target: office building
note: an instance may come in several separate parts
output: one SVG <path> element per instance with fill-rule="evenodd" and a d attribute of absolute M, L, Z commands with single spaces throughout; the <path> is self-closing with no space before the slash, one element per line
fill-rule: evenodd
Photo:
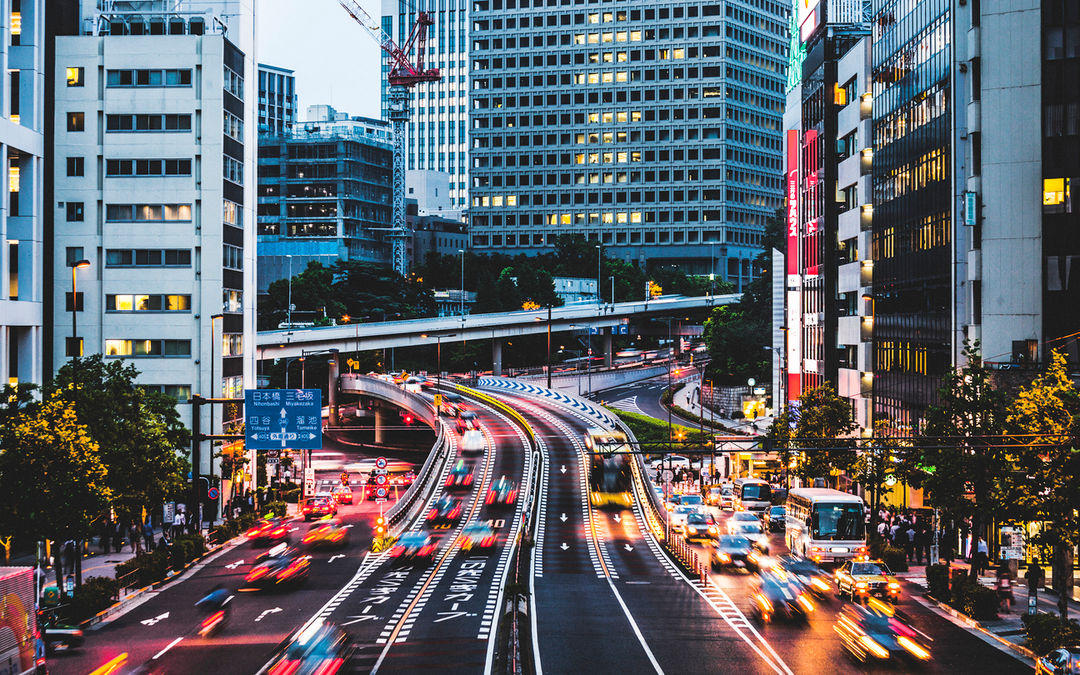
<path fill-rule="evenodd" d="M 244 388 L 254 384 L 254 317 L 255 257 L 254 202 L 255 110 L 254 23 L 250 2 L 215 2 L 191 9 L 146 2 L 134 11 L 112 11 L 113 3 L 98 3 L 105 9 L 83 16 L 74 35 L 57 36 L 51 86 L 54 99 L 52 168 L 53 270 L 51 311 L 56 333 L 51 347 L 53 368 L 59 368 L 70 356 L 96 354 L 132 361 L 140 370 L 139 382 L 185 400 L 194 392 L 210 397 L 242 397 Z M 217 431 L 209 406 L 203 409 L 202 428 Z M 183 423 L 191 425 L 189 407 L 179 406 Z M 201 471 L 210 470 L 209 453 L 203 452 Z M 72 314 L 78 317 L 78 338 L 72 336 Z M 71 268 L 79 260 L 89 261 L 88 268 Z"/>
<path fill-rule="evenodd" d="M 558 5 L 532 0 L 476 0 L 470 15 L 470 235 L 476 251 L 550 252 L 558 236 L 579 234 L 605 247 L 610 254 L 635 263 L 676 264 L 690 272 L 715 274 L 740 288 L 752 277 L 752 260 L 759 254 L 764 224 L 781 204 L 782 132 L 788 4 L 777 0 L 677 5 L 660 2 Z"/>
<path fill-rule="evenodd" d="M 438 82 L 420 84 L 411 90 L 412 117 L 406 125 L 405 153 L 407 170 L 427 170 L 445 172 L 450 176 L 449 193 L 452 207 L 463 210 L 468 206 L 468 162 L 469 30 L 470 0 L 383 0 L 381 12 L 382 29 L 400 45 L 407 42 L 417 12 L 428 12 L 435 22 L 428 30 L 425 66 L 438 68 L 443 78 Z M 382 117 L 388 120 L 389 90 L 385 80 L 392 64 L 384 53 L 382 63 Z"/>
<path fill-rule="evenodd" d="M 415 212 L 415 204 L 408 200 L 407 205 L 407 222 L 411 237 L 409 242 L 411 266 L 423 265 L 430 255 L 458 255 L 458 251 L 468 249 L 468 227 L 459 221 L 434 215 L 421 215 Z"/>
<path fill-rule="evenodd" d="M 0 34 L 0 65 L 7 76 L 8 84 L 0 101 L 0 142 L 6 161 L 5 199 L 0 202 L 0 240 L 4 246 L 0 263 L 0 385 L 26 383 L 41 384 L 44 374 L 42 369 L 44 281 L 43 185 L 44 163 L 44 95 L 42 85 L 45 69 L 45 3 L 41 0 L 1 0 L 0 5 L 0 23 L 5 29 Z"/>
<path fill-rule="evenodd" d="M 258 133 L 276 135 L 289 132 L 296 122 L 297 108 L 297 100 L 294 71 L 266 64 L 258 64 L 259 85 L 258 96 Z"/>
<path fill-rule="evenodd" d="M 784 264 L 786 276 L 786 401 L 795 401 L 803 390 L 829 383 L 851 403 L 854 419 L 862 429 L 871 429 L 873 299 L 872 292 L 871 228 L 873 217 L 871 174 L 873 159 L 871 124 L 872 108 L 868 3 L 850 3 L 835 1 L 808 5 L 797 2 L 791 18 L 792 43 L 789 54 L 791 72 L 785 117 L 787 246 Z"/>
<path fill-rule="evenodd" d="M 329 266 L 340 260 L 363 261 L 390 265 L 391 245 L 386 233 L 391 223 L 392 193 L 392 153 L 388 122 L 362 117 L 351 117 L 328 106 L 311 106 L 307 122 L 280 136 L 261 135 L 259 142 L 258 242 L 259 290 L 264 293 L 273 281 L 298 274 L 313 260 Z"/>

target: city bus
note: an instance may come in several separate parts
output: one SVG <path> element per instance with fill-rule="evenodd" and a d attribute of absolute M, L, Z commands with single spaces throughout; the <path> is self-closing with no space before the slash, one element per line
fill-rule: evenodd
<path fill-rule="evenodd" d="M 835 562 L 866 557 L 867 552 L 864 502 L 859 496 L 827 488 L 796 488 L 789 491 L 786 504 L 786 543 L 792 553 L 821 562 Z"/>
<path fill-rule="evenodd" d="M 597 507 L 616 507 L 629 508 L 632 504 L 633 481 L 629 459 L 627 439 L 621 432 L 593 428 L 586 431 L 584 437 L 586 452 L 591 453 L 589 461 L 589 482 L 590 502 Z"/>
<path fill-rule="evenodd" d="M 755 478 L 738 478 L 734 484 L 734 511 L 749 511 L 763 513 L 771 504 L 771 488 L 768 482 Z"/>

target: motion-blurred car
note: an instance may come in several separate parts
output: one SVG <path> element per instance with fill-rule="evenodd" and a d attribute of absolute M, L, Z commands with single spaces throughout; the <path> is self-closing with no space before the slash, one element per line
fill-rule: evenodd
<path fill-rule="evenodd" d="M 497 536 L 495 530 L 489 525 L 485 523 L 470 523 L 463 529 L 460 549 L 461 553 L 488 552 L 494 548 L 497 540 Z"/>
<path fill-rule="evenodd" d="M 833 590 L 830 582 L 831 578 L 816 562 L 811 559 L 785 553 L 776 560 L 776 567 L 783 570 L 806 588 L 814 595 L 820 598 L 825 598 Z"/>
<path fill-rule="evenodd" d="M 354 496 L 352 488 L 346 485 L 339 485 L 334 487 L 331 493 L 334 499 L 337 504 L 347 504 L 352 505 L 354 502 Z"/>
<path fill-rule="evenodd" d="M 733 486 L 727 485 L 721 487 L 721 493 L 719 505 L 722 510 L 734 510 L 735 495 Z"/>
<path fill-rule="evenodd" d="M 333 497 L 329 495 L 318 494 L 303 501 L 300 509 L 305 521 L 309 521 L 313 519 L 337 515 L 337 505 Z"/>
<path fill-rule="evenodd" d="M 442 495 L 430 508 L 426 518 L 427 522 L 431 524 L 455 523 L 460 517 L 462 508 L 462 500 L 448 495 Z"/>
<path fill-rule="evenodd" d="M 841 597 L 846 596 L 853 601 L 864 599 L 868 597 L 878 597 L 895 602 L 899 600 L 900 594 L 900 584 L 898 579 L 894 577 L 888 567 L 881 561 L 849 561 L 836 570 L 834 577 L 837 593 Z"/>
<path fill-rule="evenodd" d="M 682 528 L 684 535 L 687 540 L 715 540 L 719 535 L 719 530 L 712 516 L 698 512 L 687 514 Z"/>
<path fill-rule="evenodd" d="M 674 511 L 676 507 L 684 505 L 699 507 L 703 506 L 704 501 L 700 495 L 672 494 L 665 503 L 665 508 L 669 511 Z"/>
<path fill-rule="evenodd" d="M 845 649 L 860 661 L 872 661 L 910 660 L 921 662 L 930 660 L 931 653 L 919 640 L 919 633 L 897 618 L 889 605 L 872 598 L 867 605 L 846 605 L 842 610 L 834 627 Z M 1067 671 L 1051 671 L 1057 673 Z"/>
<path fill-rule="evenodd" d="M 282 542 L 288 540 L 289 526 L 287 520 L 280 518 L 267 518 L 258 522 L 247 531 L 245 535 L 254 546 L 268 546 L 272 544 Z"/>
<path fill-rule="evenodd" d="M 516 483 L 505 476 L 502 476 L 490 485 L 485 501 L 486 505 L 497 506 L 512 506 L 516 501 L 518 494 L 518 489 Z"/>
<path fill-rule="evenodd" d="M 733 513 L 729 520 L 729 524 L 736 523 L 741 523 L 748 522 L 760 524 L 761 520 L 755 513 L 747 511 L 740 511 Z"/>
<path fill-rule="evenodd" d="M 288 549 L 280 555 L 269 558 L 254 566 L 245 577 L 246 583 L 257 588 L 267 589 L 301 585 L 307 579 L 310 567 L 310 557 L 302 555 L 293 549 Z"/>
<path fill-rule="evenodd" d="M 753 546 L 763 553 L 767 554 L 769 550 L 769 544 L 768 537 L 759 521 L 740 521 L 728 520 L 728 530 L 729 534 L 740 535 L 747 537 L 751 542 Z"/>
<path fill-rule="evenodd" d="M 757 554 L 748 538 L 740 535 L 719 535 L 711 550 L 711 562 L 713 570 L 719 570 L 727 568 L 736 568 L 757 569 Z"/>
<path fill-rule="evenodd" d="M 329 548 L 341 548 L 347 544 L 349 529 L 345 527 L 339 519 L 329 519 L 313 523 L 300 541 L 310 549 Z"/>
<path fill-rule="evenodd" d="M 475 429 L 467 429 L 464 433 L 462 439 L 462 453 L 471 455 L 482 454 L 486 448 L 486 440 L 482 431 Z"/>
<path fill-rule="evenodd" d="M 771 532 L 778 532 L 784 530 L 786 526 L 786 510 L 784 506 L 771 506 L 764 511 L 763 516 L 764 526 Z"/>
<path fill-rule="evenodd" d="M 794 583 L 784 574 L 766 570 L 759 573 L 751 584 L 751 596 L 753 611 L 762 623 L 767 623 L 775 617 L 782 617 L 790 619 L 805 620 L 816 608 L 801 586 Z"/>
<path fill-rule="evenodd" d="M 700 513 L 698 507 L 687 505 L 678 505 L 672 511 L 669 517 L 670 528 L 674 531 L 680 533 L 684 532 L 687 517 L 691 514 Z"/>
<path fill-rule="evenodd" d="M 456 417 L 461 411 L 461 396 L 455 393 L 447 392 L 442 394 L 442 401 L 439 412 L 442 416 L 451 417 Z"/>
<path fill-rule="evenodd" d="M 472 467 L 468 465 L 460 458 L 450 470 L 445 481 L 445 488 L 449 490 L 462 490 L 470 488 L 473 483 L 473 474 Z"/>
<path fill-rule="evenodd" d="M 467 429 L 479 429 L 479 417 L 475 411 L 461 411 L 456 419 L 456 429 L 459 434 L 464 434 Z"/>
<path fill-rule="evenodd" d="M 1055 675 L 1072 674 L 1080 672 L 1080 646 L 1071 646 L 1054 650 L 1036 660 L 1036 675 Z"/>
<path fill-rule="evenodd" d="M 414 377 L 408 377 L 404 383 L 404 390 L 411 393 L 421 393 L 424 381 L 422 378 Z"/>
<path fill-rule="evenodd" d="M 344 671 L 351 660 L 354 648 L 350 638 L 342 629 L 332 624 L 323 623 L 321 619 L 305 627 L 289 638 L 288 644 L 273 660 L 268 671 L 268 675 L 302 675 L 331 674 Z"/>
<path fill-rule="evenodd" d="M 399 564 L 403 564 L 415 561 L 429 564 L 433 560 L 437 547 L 437 542 L 434 537 L 425 532 L 410 532 L 402 535 L 398 541 L 389 551 L 389 556 Z"/>

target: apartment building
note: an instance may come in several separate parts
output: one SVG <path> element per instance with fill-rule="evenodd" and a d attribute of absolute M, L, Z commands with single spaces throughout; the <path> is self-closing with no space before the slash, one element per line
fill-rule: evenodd
<path fill-rule="evenodd" d="M 291 131 L 297 119 L 297 97 L 295 85 L 295 76 L 293 70 L 265 64 L 258 64 L 259 89 L 258 94 L 258 134 L 278 135 Z"/>

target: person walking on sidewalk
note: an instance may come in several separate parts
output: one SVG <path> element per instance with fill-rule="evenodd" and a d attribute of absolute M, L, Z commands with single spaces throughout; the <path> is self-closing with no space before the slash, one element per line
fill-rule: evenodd
<path fill-rule="evenodd" d="M 972 557 L 971 566 L 973 576 L 978 577 L 987 571 L 989 562 L 988 555 L 988 546 L 986 540 L 979 536 L 976 546 L 976 549 Z"/>
<path fill-rule="evenodd" d="M 154 532 L 151 519 L 147 518 L 146 522 L 142 525 L 142 533 L 145 551 L 149 552 L 153 550 L 154 546 Z"/>
<path fill-rule="evenodd" d="M 995 587 L 999 601 L 999 610 L 1003 613 L 1010 613 L 1013 599 L 1012 581 L 1011 574 L 1004 563 L 997 569 Z"/>
<path fill-rule="evenodd" d="M 1035 555 L 1025 574 L 1029 592 L 1029 603 L 1031 598 L 1036 598 L 1039 591 L 1043 586 L 1045 582 L 1045 573 L 1040 563 L 1038 556 Z"/>

